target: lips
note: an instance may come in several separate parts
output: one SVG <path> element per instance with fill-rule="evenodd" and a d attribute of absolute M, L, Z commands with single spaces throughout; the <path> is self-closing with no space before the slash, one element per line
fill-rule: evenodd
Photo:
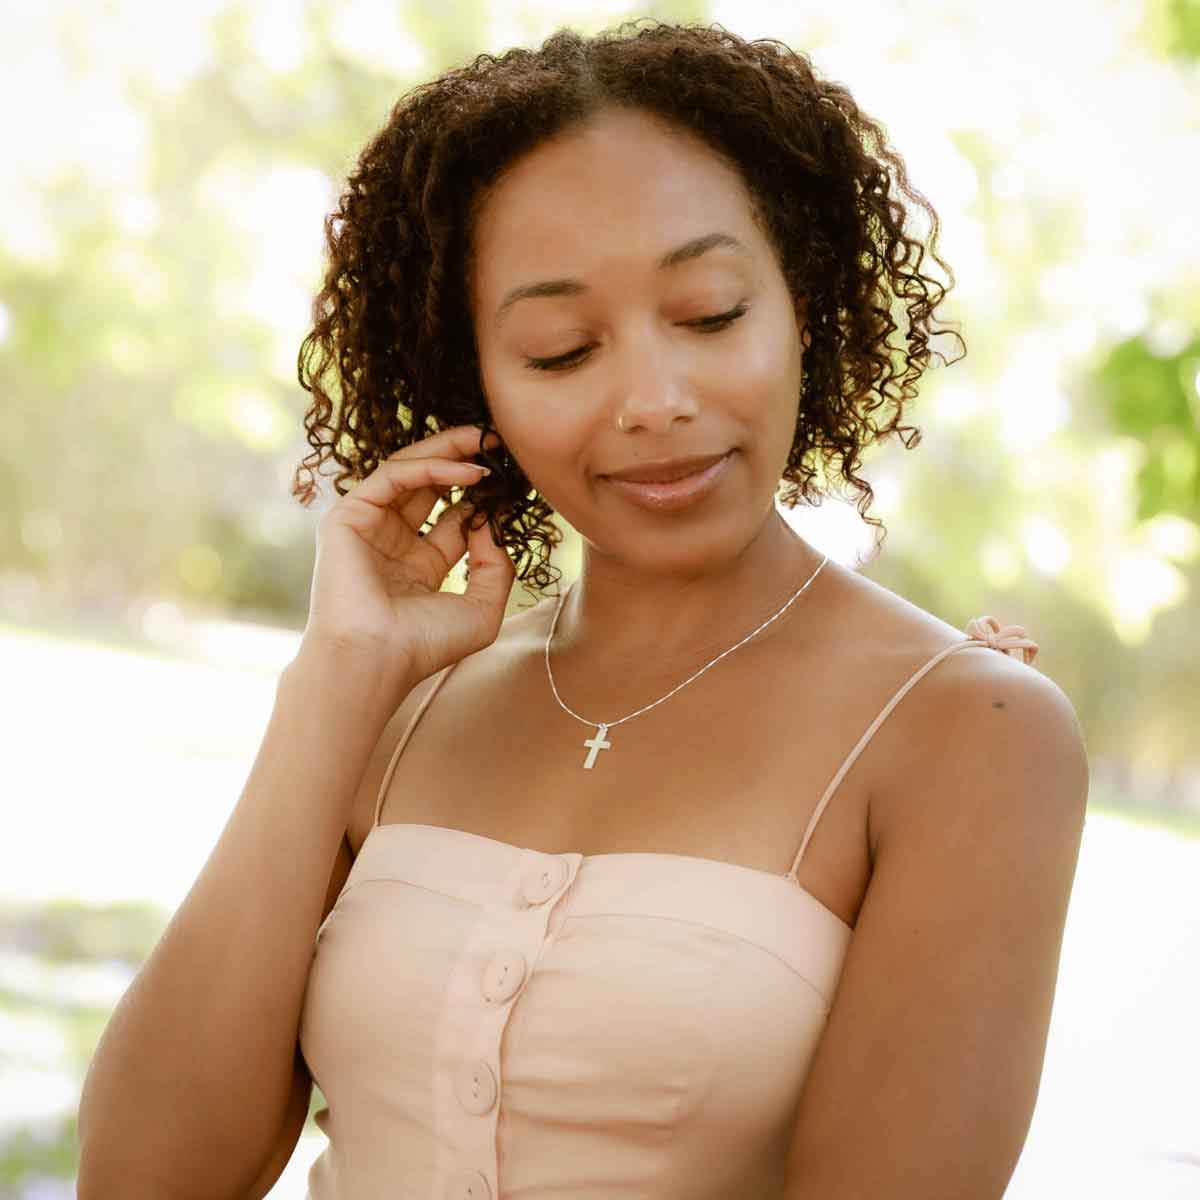
<path fill-rule="evenodd" d="M 717 462 L 725 456 L 725 452 L 717 454 L 674 459 L 666 462 L 610 473 L 609 478 L 634 483 L 669 483 L 697 473 Z"/>
<path fill-rule="evenodd" d="M 605 479 L 606 484 L 632 503 L 658 514 L 675 513 L 699 505 L 704 498 L 715 493 L 720 486 L 720 482 L 729 471 L 729 465 L 734 454 L 732 450 L 711 460 L 709 466 L 691 470 L 682 477 L 670 482 L 635 482 L 624 477 L 610 476 Z M 660 463 L 654 470 L 659 474 L 679 471 L 679 466 L 667 467 Z M 639 473 L 647 473 L 650 468 L 643 468 Z"/>

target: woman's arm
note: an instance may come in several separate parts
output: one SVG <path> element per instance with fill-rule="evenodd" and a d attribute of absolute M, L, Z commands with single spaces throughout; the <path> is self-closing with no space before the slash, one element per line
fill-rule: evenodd
<path fill-rule="evenodd" d="M 148 958 L 113 1011 L 88 1068 L 78 1112 L 79 1160 L 78 1196 L 83 1200 L 242 1197 L 273 1152 L 295 1100 L 299 1016 L 318 926 L 348 874 L 350 854 L 342 845 L 350 817 L 361 802 L 361 781 L 401 691 L 373 665 L 302 650 L 280 675 L 270 720 L 244 790 L 203 869 Z"/>
<path fill-rule="evenodd" d="M 789 1200 L 1001 1200 L 1024 1144 L 1037 1098 L 1066 917 L 1086 809 L 1088 770 L 1082 735 L 1071 702 L 1049 678 L 1010 658 L 967 650 L 955 655 L 955 669 L 931 674 L 914 734 L 919 769 L 900 794 L 871 799 L 875 865 L 827 1024 L 801 1097 L 789 1161 Z"/>

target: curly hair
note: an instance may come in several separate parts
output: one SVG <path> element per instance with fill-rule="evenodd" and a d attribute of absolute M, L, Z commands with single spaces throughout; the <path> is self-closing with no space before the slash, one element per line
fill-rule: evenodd
<path fill-rule="evenodd" d="M 805 367 L 781 504 L 820 503 L 819 481 L 845 480 L 858 494 L 857 510 L 865 522 L 874 491 L 858 473 L 864 448 L 894 432 L 909 450 L 920 442 L 920 430 L 899 421 L 932 354 L 933 312 L 956 280 L 935 249 L 940 221 L 927 200 L 909 184 L 904 162 L 889 145 L 882 125 L 862 112 L 843 85 L 818 78 L 808 57 L 771 38 L 746 41 L 721 27 L 630 22 L 590 37 L 559 28 L 538 49 L 514 48 L 497 57 L 485 54 L 405 93 L 363 151 L 324 227 L 328 263 L 298 359 L 299 383 L 314 399 L 304 421 L 311 452 L 295 473 L 291 492 L 306 505 L 313 499 L 313 468 L 331 456 L 343 469 L 333 486 L 365 477 L 395 450 L 455 425 L 474 424 L 494 433 L 481 378 L 468 294 L 474 222 L 490 184 L 536 145 L 611 107 L 637 108 L 693 132 L 739 170 L 792 296 L 807 298 Z M 493 472 L 473 488 L 467 524 L 490 523 L 493 537 L 515 558 L 516 578 L 543 590 L 556 581 L 546 564 L 563 531 L 550 519 L 553 511 L 502 444 L 477 455 Z M 930 214 L 928 254 L 949 276 L 945 287 L 920 272 L 927 246 L 904 230 L 908 213 L 896 190 Z M 907 311 L 904 351 L 891 346 L 896 304 Z"/>

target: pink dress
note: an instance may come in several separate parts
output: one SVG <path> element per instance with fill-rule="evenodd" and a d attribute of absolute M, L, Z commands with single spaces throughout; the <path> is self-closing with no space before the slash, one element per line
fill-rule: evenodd
<path fill-rule="evenodd" d="M 941 650 L 913 674 L 872 722 L 832 779 L 808 824 L 790 871 L 778 874 L 712 859 L 664 853 L 545 853 L 462 831 L 416 823 L 377 823 L 382 800 L 406 741 L 451 668 L 442 671 L 399 741 L 382 782 L 373 826 L 330 913 L 317 932 L 300 1025 L 301 1051 L 328 1104 L 314 1118 L 329 1140 L 308 1174 L 308 1200 L 691 1200 L 780 1197 L 785 1185 L 785 1160 L 802 1086 L 827 1018 L 853 929 L 796 882 L 796 873 L 821 814 L 847 771 L 893 708 L 927 671 L 956 649 L 983 644 L 1032 662 L 1038 648 L 1021 629 L 982 616 L 967 625 L 967 639 Z"/>

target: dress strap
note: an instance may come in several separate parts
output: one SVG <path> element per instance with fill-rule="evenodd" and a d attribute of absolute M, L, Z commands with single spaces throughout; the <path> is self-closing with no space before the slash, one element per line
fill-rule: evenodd
<path fill-rule="evenodd" d="M 384 797 L 387 791 L 398 760 L 419 720 L 434 697 L 440 689 L 447 676 L 457 663 L 451 663 L 439 673 L 434 684 L 429 689 L 410 719 L 389 760 L 377 797 L 372 828 L 378 824 Z"/>
<path fill-rule="evenodd" d="M 838 786 L 878 729 L 911 688 L 941 661 L 952 653 L 970 646 L 986 646 L 1021 659 L 1027 665 L 1032 664 L 1038 652 L 1038 644 L 1026 635 L 1026 630 L 1020 625 L 1002 626 L 994 616 L 986 615 L 971 620 L 966 627 L 966 639 L 946 646 L 920 667 L 898 690 L 866 730 L 834 776 L 810 818 L 799 849 L 787 875 L 794 878 L 819 819 Z"/>

